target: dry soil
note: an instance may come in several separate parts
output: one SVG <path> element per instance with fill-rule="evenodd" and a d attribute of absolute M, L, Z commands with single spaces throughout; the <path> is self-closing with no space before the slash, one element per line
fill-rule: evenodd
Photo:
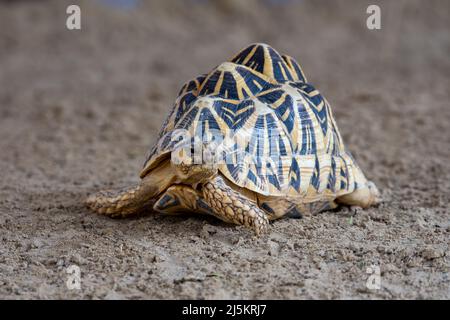
<path fill-rule="evenodd" d="M 106 1 L 78 1 L 82 11 L 82 30 L 66 30 L 66 1 L 0 1 L 0 298 L 27 299 L 201 298 L 259 299 L 350 298 L 398 299 L 415 298 L 450 298 L 449 260 L 450 218 L 450 111 L 449 100 L 450 50 L 449 1 L 354 1 L 215 1 L 153 1 L 125 7 L 110 6 Z M 245 228 L 228 225 L 210 217 L 190 215 L 170 217 L 150 212 L 128 219 L 116 220 L 93 214 L 82 205 L 86 195 L 99 189 L 120 187 L 135 183 L 144 160 L 183 82 L 230 58 L 237 51 L 252 42 L 265 42 L 298 59 L 310 80 L 330 101 L 343 138 L 368 177 L 380 187 L 384 201 L 379 207 L 357 212 L 346 208 L 299 219 L 282 219 L 271 224 L 269 235 L 256 240 Z M 382 9 L 382 30 L 366 29 L 366 7 L 375 2 Z M 81 269 L 81 290 L 68 290 L 66 268 L 75 263 Z M 369 289 L 367 268 L 375 264 L 381 267 L 381 289 Z"/>

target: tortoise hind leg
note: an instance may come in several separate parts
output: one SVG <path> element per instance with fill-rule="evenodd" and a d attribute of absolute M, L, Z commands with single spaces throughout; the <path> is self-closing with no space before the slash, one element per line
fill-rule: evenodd
<path fill-rule="evenodd" d="M 338 197 L 335 201 L 340 204 L 359 207 L 363 208 L 367 208 L 373 205 L 375 205 L 381 202 L 381 198 L 380 193 L 374 183 L 370 181 L 367 181 L 362 184 L 358 184 L 358 188 L 357 188 L 351 193 Z"/>
<path fill-rule="evenodd" d="M 239 225 L 243 225 L 255 231 L 258 236 L 267 231 L 269 223 L 269 221 L 264 211 L 259 208 L 256 203 L 245 197 L 230 187 L 221 176 L 217 176 L 217 177 L 203 186 L 203 197 L 206 204 L 212 209 L 215 216 L 226 222 L 234 223 Z"/>
<path fill-rule="evenodd" d="M 352 169 L 349 175 L 353 177 L 353 182 L 350 184 L 353 188 L 353 190 L 347 190 L 351 192 L 340 196 L 335 199 L 336 203 L 345 205 L 350 206 L 354 206 L 363 208 L 367 208 L 373 205 L 375 205 L 381 202 L 381 198 L 380 193 L 377 188 L 373 182 L 367 180 L 367 179 L 359 167 L 353 162 L 351 166 Z"/>

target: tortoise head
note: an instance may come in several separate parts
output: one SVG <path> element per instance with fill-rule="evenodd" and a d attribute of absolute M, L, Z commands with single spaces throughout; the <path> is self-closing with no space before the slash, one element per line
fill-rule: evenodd
<path fill-rule="evenodd" d="M 218 173 L 218 163 L 215 156 L 209 150 L 208 146 L 204 142 L 200 154 L 195 154 L 195 150 L 192 146 L 189 154 L 189 148 L 180 148 L 171 152 L 171 163 L 178 181 L 183 184 L 196 185 L 206 182 Z"/>
<path fill-rule="evenodd" d="M 217 165 L 213 164 L 190 164 L 182 163 L 176 164 L 172 163 L 173 168 L 174 166 L 175 173 L 181 183 L 197 186 L 195 185 L 201 184 L 206 182 L 218 173 Z"/>

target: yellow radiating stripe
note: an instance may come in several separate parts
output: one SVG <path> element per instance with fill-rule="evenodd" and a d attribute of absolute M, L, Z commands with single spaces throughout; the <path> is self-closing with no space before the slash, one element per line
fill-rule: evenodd
<path fill-rule="evenodd" d="M 219 126 L 221 132 L 225 132 L 225 131 L 229 130 L 229 128 L 227 124 L 225 122 L 221 117 L 217 116 L 217 115 L 214 111 L 214 117 Z"/>
<path fill-rule="evenodd" d="M 308 127 L 306 131 L 307 139 L 307 149 L 308 155 L 311 150 L 312 140 L 311 142 L 312 138 L 312 134 L 311 132 L 312 130 L 311 125 L 308 124 Z"/>
<path fill-rule="evenodd" d="M 290 75 L 293 80 L 295 80 L 295 71 L 288 65 L 290 64 L 287 64 L 287 68 Z"/>
<path fill-rule="evenodd" d="M 320 94 L 318 90 L 315 90 L 309 93 L 308 94 L 309 97 L 313 97 Z"/>
<path fill-rule="evenodd" d="M 264 55 L 264 62 L 263 73 L 273 79 L 274 79 L 273 68 L 273 62 L 270 56 L 270 55 L 269 51 L 267 47 L 263 47 Z"/>
<path fill-rule="evenodd" d="M 285 101 L 286 101 L 286 98 L 287 94 L 285 93 L 283 93 L 281 97 L 277 100 L 274 103 L 273 101 L 273 105 L 277 108 Z"/>
<path fill-rule="evenodd" d="M 279 88 L 268 88 L 270 89 L 266 89 L 263 91 L 258 92 L 255 96 L 258 97 L 264 96 L 269 94 L 277 90 L 279 90 Z"/>
<path fill-rule="evenodd" d="M 263 151 L 263 155 L 267 155 L 270 150 L 269 141 L 270 140 L 268 127 L 267 118 L 268 117 L 264 116 L 264 136 Z M 264 169 L 265 171 L 265 175 L 266 173 L 266 169 Z"/>
<path fill-rule="evenodd" d="M 316 106 L 316 109 L 319 111 L 321 111 L 324 105 L 324 104 L 323 100 L 319 105 Z"/>
<path fill-rule="evenodd" d="M 303 137 L 302 138 L 301 123 L 301 119 L 299 113 L 299 106 L 297 106 L 301 103 L 301 99 L 295 99 L 294 102 L 294 109 L 293 107 L 294 113 L 294 117 L 293 122 L 294 120 L 294 125 L 291 134 L 291 141 L 295 142 L 295 145 L 293 145 L 293 150 L 297 149 L 297 152 L 300 147 L 301 142 Z"/>
<path fill-rule="evenodd" d="M 244 96 L 242 92 L 243 89 L 244 91 L 244 87 L 243 84 L 245 83 L 245 79 L 238 73 L 234 71 L 232 75 L 233 76 L 236 83 L 236 90 L 238 94 L 238 99 L 241 100 L 245 97 Z"/>
<path fill-rule="evenodd" d="M 281 61 L 278 61 L 278 64 L 280 68 L 283 75 L 284 79 L 288 80 L 289 78 L 286 74 L 282 64 Z"/>
<path fill-rule="evenodd" d="M 200 81 L 197 80 L 197 79 L 195 80 L 196 88 L 191 92 L 195 95 L 198 95 L 199 89 L 201 85 Z"/>
<path fill-rule="evenodd" d="M 218 94 L 220 91 L 220 89 L 222 85 L 224 77 L 224 72 L 221 72 L 218 80 L 214 89 L 214 94 Z"/>
<path fill-rule="evenodd" d="M 305 110 L 307 111 L 309 118 L 311 121 L 310 125 L 308 126 L 307 133 L 307 148 L 308 152 L 310 152 L 312 145 L 312 133 L 313 135 L 313 132 L 317 142 L 317 133 L 315 129 L 317 120 L 310 107 L 310 106 L 306 100 L 305 98 L 304 102 Z"/>
<path fill-rule="evenodd" d="M 221 98 L 221 101 L 231 103 L 233 104 L 237 101 L 233 99 Z"/>
<path fill-rule="evenodd" d="M 253 48 L 243 61 L 243 62 L 241 63 L 245 65 L 250 59 L 254 54 L 256 50 L 258 47 L 259 46 L 254 46 Z"/>
<path fill-rule="evenodd" d="M 244 95 L 243 91 L 244 89 L 248 96 L 251 96 L 251 91 L 248 87 L 245 78 L 242 76 L 237 72 L 233 71 L 233 76 L 236 82 L 238 97 L 240 100 L 244 99 Z M 243 68 L 253 76 L 256 76 L 270 83 L 271 83 L 270 79 L 266 79 L 266 78 L 263 74 L 257 73 L 253 70 L 246 66 L 240 66 Z M 257 80 L 252 80 L 254 84 L 259 88 L 257 89 L 262 89 L 262 85 L 255 81 Z"/>
<path fill-rule="evenodd" d="M 330 116 L 329 109 L 325 104 L 326 111 L 328 124 L 327 127 L 327 131 L 325 135 L 325 139 L 327 146 L 328 153 L 329 151 L 330 153 L 335 142 L 334 139 L 332 124 L 332 123 L 330 120 L 331 114 Z"/>
<path fill-rule="evenodd" d="M 286 121 L 290 113 L 290 110 L 288 109 L 287 108 L 281 118 L 283 121 Z"/>
<path fill-rule="evenodd" d="M 240 114 L 245 112 L 247 111 L 252 107 L 254 106 L 252 105 L 250 105 L 246 107 L 241 109 L 240 111 L 239 109 L 236 113 L 236 115 L 240 115 Z"/>
<path fill-rule="evenodd" d="M 293 66 L 292 59 L 291 57 L 286 55 L 282 55 L 283 60 L 285 61 L 288 68 L 288 72 L 289 72 L 293 80 L 299 80 L 298 76 L 296 75 L 295 68 Z"/>
<path fill-rule="evenodd" d="M 254 80 L 253 79 L 253 83 L 260 89 L 262 89 L 262 87 L 259 83 Z"/>
<path fill-rule="evenodd" d="M 217 69 L 215 69 L 211 71 L 210 74 L 207 75 L 207 77 L 205 77 L 205 79 L 199 88 L 198 91 L 199 93 L 202 90 L 205 85 L 209 80 L 212 75 L 213 75 L 216 70 Z"/>
<path fill-rule="evenodd" d="M 230 121 L 232 123 L 234 123 L 234 119 L 228 114 L 227 113 L 223 113 L 223 116 L 227 117 Z"/>
<path fill-rule="evenodd" d="M 263 135 L 262 153 L 263 155 L 267 155 L 267 146 L 269 142 L 269 137 L 267 127 L 267 118 L 265 117 L 263 117 L 263 128 L 265 128 Z M 261 166 L 261 171 L 260 171 L 263 178 L 264 178 L 267 176 L 267 168 L 265 164 L 265 163 L 263 163 L 264 165 Z M 262 178 L 260 178 L 260 182 L 262 179 Z M 260 142 L 261 142 L 261 140 L 257 141 Z M 258 145 L 259 147 L 259 142 Z"/>

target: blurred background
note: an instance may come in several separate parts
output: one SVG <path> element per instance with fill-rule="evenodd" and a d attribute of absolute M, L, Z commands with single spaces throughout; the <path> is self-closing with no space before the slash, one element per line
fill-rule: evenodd
<path fill-rule="evenodd" d="M 24 294 L 47 297 L 64 296 L 59 290 L 53 265 L 62 259 L 62 265 L 69 263 L 71 251 L 94 260 L 88 263 L 92 271 L 120 262 L 106 253 L 114 248 L 107 243 L 97 245 L 95 251 L 77 245 L 81 237 L 95 243 L 89 225 L 99 232 L 106 227 L 125 232 L 119 236 L 125 243 L 138 234 L 161 250 L 160 243 L 169 243 L 172 235 L 183 243 L 185 234 L 202 228 L 203 219 L 190 221 L 150 218 L 147 229 L 127 233 L 128 228 L 136 228 L 133 221 L 127 224 L 107 220 L 88 214 L 81 202 L 89 192 L 106 187 L 117 187 L 136 182 L 147 151 L 151 146 L 183 83 L 223 62 L 250 43 L 264 42 L 299 61 L 309 81 L 319 89 L 329 101 L 345 142 L 365 172 L 381 189 L 386 203 L 370 212 L 378 222 L 365 227 L 367 232 L 378 232 L 374 238 L 399 250 L 412 250 L 421 267 L 421 245 L 431 245 L 433 250 L 448 252 L 448 242 L 450 214 L 447 207 L 450 200 L 450 109 L 449 105 L 450 45 L 450 2 L 446 0 L 400 0 L 396 1 L 362 0 L 222 0 L 150 1 L 128 0 L 54 1 L 4 1 L 0 3 L 0 173 L 0 200 L 1 226 L 6 245 L 2 249 L 7 263 L 19 271 L 31 256 L 51 271 L 35 270 L 22 277 L 20 271 L 0 291 L 5 296 Z M 268 287 L 260 292 L 234 290 L 232 282 L 223 297 L 234 294 L 243 297 L 298 297 L 307 292 L 277 291 L 282 281 L 266 282 L 260 273 L 249 277 L 236 279 L 236 286 L 252 286 L 257 278 Z M 382 297 L 449 295 L 438 273 L 434 290 L 415 287 L 414 281 L 396 280 L 400 289 L 382 293 Z M 161 284 L 159 293 L 144 290 L 147 297 L 199 297 L 200 293 L 183 293 L 174 285 L 163 287 L 170 275 L 152 280 Z M 323 290 L 324 297 L 357 296 L 349 279 L 342 276 L 332 284 L 325 282 L 323 288 L 335 285 L 337 291 Z M 81 30 L 68 30 L 66 7 L 75 3 L 81 7 Z M 376 3 L 381 9 L 381 30 L 368 30 L 366 7 Z M 297 238 L 296 222 L 273 224 L 280 238 Z M 337 218 L 322 216 L 310 225 L 330 222 L 327 237 L 339 236 L 332 230 Z M 298 265 L 280 266 L 289 280 L 299 275 Z M 49 278 L 41 292 L 24 285 Z M 165 250 L 182 260 L 184 256 L 175 248 Z M 198 284 L 207 298 L 212 287 Z M 249 261 L 248 269 L 253 260 L 244 254 L 233 258 Z M 382 255 L 375 246 L 367 250 L 375 256 Z M 423 221 L 424 229 L 414 229 L 416 221 Z M 12 271 L 4 269 L 1 274 L 5 280 Z M 209 244 L 204 243 L 197 248 L 207 252 Z M 104 297 L 93 290 L 87 292 L 92 296 Z M 352 243 L 365 240 L 349 236 Z M 394 263 L 400 274 L 404 265 Z M 180 230 L 175 235 L 167 234 L 167 230 Z M 39 250 L 33 250 L 33 241 L 37 241 Z M 267 263 L 277 264 L 272 256 Z M 448 262 L 440 267 L 448 271 Z M 308 253 L 314 256 L 317 248 Z"/>

